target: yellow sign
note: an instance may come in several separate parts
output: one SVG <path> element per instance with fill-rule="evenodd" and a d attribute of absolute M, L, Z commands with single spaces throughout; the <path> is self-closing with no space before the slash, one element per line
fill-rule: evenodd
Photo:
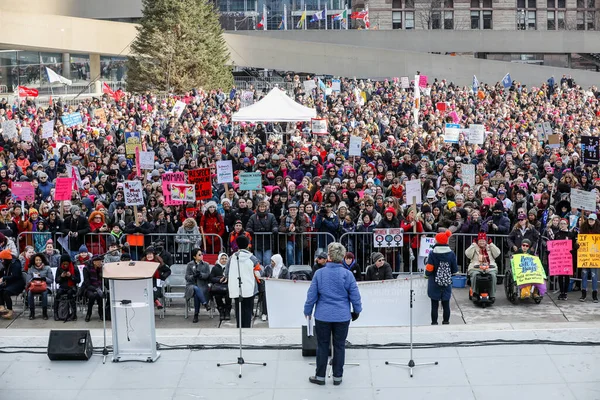
<path fill-rule="evenodd" d="M 539 257 L 527 254 L 516 254 L 512 256 L 511 264 L 513 276 L 518 285 L 535 284 L 543 284 L 546 277 L 544 269 Z"/>
<path fill-rule="evenodd" d="M 578 237 L 579 248 L 577 254 L 578 258 L 577 261 L 577 268 L 600 268 L 600 235 L 596 234 L 580 234 Z"/>

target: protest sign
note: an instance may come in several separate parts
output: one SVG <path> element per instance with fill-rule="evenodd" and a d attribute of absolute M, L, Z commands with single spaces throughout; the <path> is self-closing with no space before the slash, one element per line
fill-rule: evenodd
<path fill-rule="evenodd" d="M 99 119 L 102 123 L 107 123 L 107 118 L 105 110 L 103 108 L 99 108 L 94 110 L 94 116 Z"/>
<path fill-rule="evenodd" d="M 468 142 L 474 144 L 483 144 L 485 140 L 485 126 L 480 124 L 471 124 L 469 125 L 468 136 Z"/>
<path fill-rule="evenodd" d="M 572 240 L 551 240 L 547 242 L 549 253 L 548 259 L 549 261 L 549 276 L 564 275 L 572 275 L 573 271 L 572 254 L 571 255 L 572 245 Z"/>
<path fill-rule="evenodd" d="M 136 148 L 139 147 L 141 151 L 141 137 L 140 132 L 125 132 L 125 147 L 127 158 L 135 158 Z"/>
<path fill-rule="evenodd" d="M 428 257 L 431 251 L 435 245 L 436 244 L 435 239 L 436 238 L 422 236 L 420 240 L 419 255 L 419 257 Z"/>
<path fill-rule="evenodd" d="M 332 79 L 332 83 L 331 87 L 332 91 L 340 92 L 341 90 L 341 81 L 338 79 Z"/>
<path fill-rule="evenodd" d="M 239 184 L 240 182 L 239 190 L 260 190 L 262 187 L 262 176 L 261 172 L 243 172 L 239 174 Z"/>
<path fill-rule="evenodd" d="M 459 135 L 462 130 L 459 124 L 455 124 L 447 123 L 445 124 L 444 141 L 444 142 L 449 143 L 455 143 L 457 144 L 459 139 Z"/>
<path fill-rule="evenodd" d="M 600 137 L 585 136 L 581 136 L 581 144 L 583 159 L 584 164 L 591 164 L 595 165 L 600 163 Z"/>
<path fill-rule="evenodd" d="M 212 193 L 211 174 L 209 168 L 202 168 L 188 171 L 188 182 L 194 185 L 195 189 L 195 194 L 196 200 L 200 200 L 212 198 Z"/>
<path fill-rule="evenodd" d="M 35 190 L 31 182 L 13 182 L 11 188 L 12 197 L 16 200 L 21 201 L 25 201 L 32 202 L 35 198 Z"/>
<path fill-rule="evenodd" d="M 361 156 L 362 138 L 359 136 L 350 136 L 349 149 L 349 156 Z"/>
<path fill-rule="evenodd" d="M 33 141 L 32 132 L 31 128 L 29 127 L 22 127 L 21 132 L 21 140 L 25 142 L 31 142 Z"/>
<path fill-rule="evenodd" d="M 186 105 L 184 102 L 180 101 L 176 101 L 175 105 L 173 106 L 172 111 L 173 115 L 178 119 L 180 118 L 182 114 L 186 107 Z"/>
<path fill-rule="evenodd" d="M 154 159 L 155 155 L 154 151 L 140 151 L 139 154 L 139 165 L 142 171 L 143 170 L 153 170 L 154 168 Z"/>
<path fill-rule="evenodd" d="M 560 135 L 558 134 L 552 134 L 547 136 L 548 138 L 548 144 L 550 148 L 560 148 Z"/>
<path fill-rule="evenodd" d="M 419 87 L 424 88 L 427 86 L 428 82 L 428 77 L 425 75 L 419 75 Z"/>
<path fill-rule="evenodd" d="M 571 189 L 571 193 L 570 197 L 571 203 L 571 207 L 576 208 L 582 209 L 587 211 L 596 212 L 596 195 L 595 193 L 577 189 Z"/>
<path fill-rule="evenodd" d="M 54 198 L 55 201 L 60 201 L 71 200 L 73 189 L 73 178 L 56 178 Z"/>
<path fill-rule="evenodd" d="M 384 229 L 373 229 L 373 235 L 374 247 L 381 247 L 385 248 L 398 247 L 403 247 L 403 231 L 399 228 L 386 228 Z"/>
<path fill-rule="evenodd" d="M 217 183 L 222 184 L 230 183 L 234 182 L 232 161 L 228 160 L 226 161 L 217 161 L 216 165 L 217 171 Z"/>
<path fill-rule="evenodd" d="M 440 111 L 441 112 L 445 112 L 447 109 L 447 103 L 445 102 L 439 102 L 437 103 L 436 104 L 436 109 Z"/>
<path fill-rule="evenodd" d="M 54 123 L 55 125 L 54 119 L 50 121 L 44 122 L 42 125 L 42 138 L 46 139 L 51 138 L 53 137 L 54 131 Z"/>
<path fill-rule="evenodd" d="M 174 172 L 172 173 L 166 173 L 162 175 L 162 185 L 164 200 L 164 205 L 181 205 L 183 202 L 172 200 L 171 195 L 170 188 L 170 184 L 175 183 L 185 183 L 185 174 L 182 172 Z"/>
<path fill-rule="evenodd" d="M 195 190 L 195 185 L 191 184 L 179 184 L 175 183 L 171 185 L 171 199 L 184 202 L 192 202 L 192 203 L 196 201 Z"/>
<path fill-rule="evenodd" d="M 9 140 L 11 140 L 17 137 L 17 130 L 16 121 L 12 120 L 2 121 L 2 131 L 3 137 Z"/>
<path fill-rule="evenodd" d="M 251 105 L 254 104 L 254 92 L 245 90 L 246 91 L 242 91 L 240 98 L 240 108 L 243 108 Z"/>
<path fill-rule="evenodd" d="M 320 135 L 324 135 L 328 133 L 327 126 L 327 120 L 325 119 L 311 119 L 311 130 L 313 134 Z"/>
<path fill-rule="evenodd" d="M 405 181 L 406 191 L 406 198 L 407 204 L 412 205 L 416 200 L 416 204 L 422 204 L 421 191 L 421 182 L 418 178 L 413 180 Z"/>
<path fill-rule="evenodd" d="M 410 82 L 408 77 L 406 76 L 404 76 L 400 78 L 400 80 L 401 88 L 406 89 L 408 89 L 410 86 Z"/>
<path fill-rule="evenodd" d="M 463 184 L 468 184 L 471 189 L 475 186 L 475 165 L 471 164 L 462 164 L 461 166 L 462 178 Z"/>
<path fill-rule="evenodd" d="M 142 182 L 137 180 L 131 181 L 124 181 L 123 183 L 125 204 L 128 206 L 140 206 L 144 205 L 143 193 L 143 189 Z"/>
<path fill-rule="evenodd" d="M 596 234 L 578 234 L 578 241 L 579 247 L 577 253 L 577 260 L 578 268 L 600 268 L 600 235 Z"/>
<path fill-rule="evenodd" d="M 74 113 L 66 114 L 62 115 L 61 119 L 63 123 L 67 128 L 70 127 L 82 124 L 83 122 L 80 112 L 72 112 Z"/>
<path fill-rule="evenodd" d="M 544 269 L 539 257 L 527 254 L 513 254 L 511 261 L 512 271 L 517 285 L 536 284 L 543 284 L 544 282 L 545 274 Z"/>
<path fill-rule="evenodd" d="M 551 123 L 547 121 L 543 123 L 543 128 L 545 136 L 548 137 L 553 134 L 553 129 L 552 131 Z"/>
<path fill-rule="evenodd" d="M 303 82 L 305 91 L 309 92 L 316 88 L 316 82 L 313 80 L 308 80 Z"/>
<path fill-rule="evenodd" d="M 546 141 L 547 138 L 545 133 L 543 123 L 536 123 L 535 126 L 535 130 L 537 134 L 539 142 L 540 141 Z"/>

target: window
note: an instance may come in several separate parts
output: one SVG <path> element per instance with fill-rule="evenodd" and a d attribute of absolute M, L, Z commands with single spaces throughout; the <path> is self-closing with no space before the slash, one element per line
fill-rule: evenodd
<path fill-rule="evenodd" d="M 414 9 L 414 0 L 406 0 L 405 3 L 405 8 L 410 9 Z"/>
<path fill-rule="evenodd" d="M 453 5 L 453 0 L 444 0 L 444 8 L 454 8 Z"/>
<path fill-rule="evenodd" d="M 441 29 L 441 12 L 439 11 L 433 11 L 431 14 L 431 29 Z"/>
<path fill-rule="evenodd" d="M 547 3 L 547 8 L 551 9 L 555 8 L 555 0 L 548 0 Z"/>
<path fill-rule="evenodd" d="M 479 0 L 471 0 L 471 6 L 469 7 L 474 8 L 479 8 Z"/>
<path fill-rule="evenodd" d="M 402 8 L 402 1 L 400 0 L 393 0 L 392 3 L 392 8 L 398 9 Z"/>
<path fill-rule="evenodd" d="M 557 14 L 557 25 L 559 30 L 565 30 L 566 26 L 565 19 L 565 11 L 558 11 Z"/>
<path fill-rule="evenodd" d="M 402 13 L 398 11 L 394 11 L 393 13 L 392 11 L 392 28 L 395 29 L 402 29 Z"/>
<path fill-rule="evenodd" d="M 405 29 L 414 29 L 414 12 L 405 12 Z"/>
<path fill-rule="evenodd" d="M 594 22 L 595 16 L 595 12 L 591 11 L 587 11 L 586 14 L 586 29 L 589 30 L 594 30 L 594 26 L 595 26 Z"/>
<path fill-rule="evenodd" d="M 558 8 L 564 9 L 565 7 L 566 9 L 566 0 L 558 0 Z"/>
<path fill-rule="evenodd" d="M 576 18 L 577 30 L 595 30 L 595 11 L 577 11 Z"/>
<path fill-rule="evenodd" d="M 585 8 L 585 0 L 577 0 L 577 8 Z"/>
<path fill-rule="evenodd" d="M 483 6 L 483 8 L 490 8 L 494 7 L 492 5 L 492 0 L 483 0 L 482 4 Z"/>
<path fill-rule="evenodd" d="M 488 11 L 483 11 L 483 29 L 487 30 L 491 30 L 492 28 L 492 11 Z"/>
<path fill-rule="evenodd" d="M 528 8 L 536 8 L 536 0 L 528 0 Z"/>
<path fill-rule="evenodd" d="M 548 11 L 547 14 L 547 30 L 556 30 L 555 17 L 555 12 L 553 11 Z"/>
<path fill-rule="evenodd" d="M 578 11 L 576 15 L 577 29 L 578 30 L 585 30 L 585 23 L 584 12 L 582 11 Z"/>
<path fill-rule="evenodd" d="M 471 11 L 471 29 L 480 29 L 480 12 L 478 11 Z"/>
<path fill-rule="evenodd" d="M 444 14 L 444 29 L 451 30 L 455 27 L 454 26 L 453 21 L 454 21 L 453 16 L 453 11 L 445 11 Z"/>
<path fill-rule="evenodd" d="M 519 8 L 523 8 L 527 7 L 525 5 L 525 3 L 526 5 L 525 0 L 517 0 L 517 7 Z"/>
<path fill-rule="evenodd" d="M 528 11 L 527 14 L 527 29 L 530 30 L 535 30 L 536 28 L 536 11 Z"/>

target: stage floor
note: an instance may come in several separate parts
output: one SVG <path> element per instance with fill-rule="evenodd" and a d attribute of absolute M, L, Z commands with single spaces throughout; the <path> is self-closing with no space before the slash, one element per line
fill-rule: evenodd
<path fill-rule="evenodd" d="M 102 362 L 102 356 L 95 355 L 88 362 L 52 362 L 43 354 L 0 354 L 0 400 L 52 399 L 121 400 L 142 399 L 146 400 L 251 399 L 313 400 L 326 399 L 395 399 L 501 400 L 515 398 L 594 400 L 600 400 L 600 346 L 594 347 L 523 344 L 485 347 L 447 347 L 414 350 L 415 362 L 439 361 L 439 365 L 416 368 L 414 378 L 409 377 L 407 369 L 397 366 L 385 366 L 384 360 L 408 363 L 410 351 L 393 349 L 347 349 L 347 362 L 359 362 L 361 366 L 346 366 L 343 384 L 334 388 L 330 379 L 324 387 L 309 384 L 308 376 L 314 374 L 314 367 L 307 364 L 314 359 L 302 357 L 300 350 L 245 350 L 245 360 L 267 362 L 267 366 L 244 366 L 243 377 L 238 379 L 238 366 L 215 367 L 217 362 L 237 361 L 237 350 L 182 350 L 162 351 L 160 360 L 153 364 L 131 362 L 123 363 Z M 496 324 L 433 326 L 415 328 L 415 341 L 419 343 L 447 343 L 471 340 L 486 342 L 497 339 L 515 340 L 600 341 L 600 324 L 593 322 L 550 323 L 544 324 L 500 323 Z M 235 329 L 158 329 L 157 341 L 166 344 L 234 344 L 238 337 Z M 408 341 L 408 328 L 351 328 L 348 341 L 357 345 Z M 247 345 L 294 345 L 300 342 L 300 330 L 252 329 L 244 333 Z M 0 329 L 0 346 L 46 346 L 48 335 L 47 329 Z M 94 347 L 102 346 L 102 331 L 95 328 L 92 332 Z"/>

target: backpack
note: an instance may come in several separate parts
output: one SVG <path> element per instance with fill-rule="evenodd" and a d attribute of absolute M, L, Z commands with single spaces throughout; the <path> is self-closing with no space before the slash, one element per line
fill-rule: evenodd
<path fill-rule="evenodd" d="M 452 276 L 450 266 L 450 262 L 446 261 L 440 261 L 439 265 L 437 269 L 434 281 L 438 286 L 445 287 L 452 285 Z"/>
<path fill-rule="evenodd" d="M 65 295 L 60 298 L 58 304 L 57 311 L 58 319 L 66 322 L 72 315 L 73 313 L 71 306 L 72 301 Z"/>

